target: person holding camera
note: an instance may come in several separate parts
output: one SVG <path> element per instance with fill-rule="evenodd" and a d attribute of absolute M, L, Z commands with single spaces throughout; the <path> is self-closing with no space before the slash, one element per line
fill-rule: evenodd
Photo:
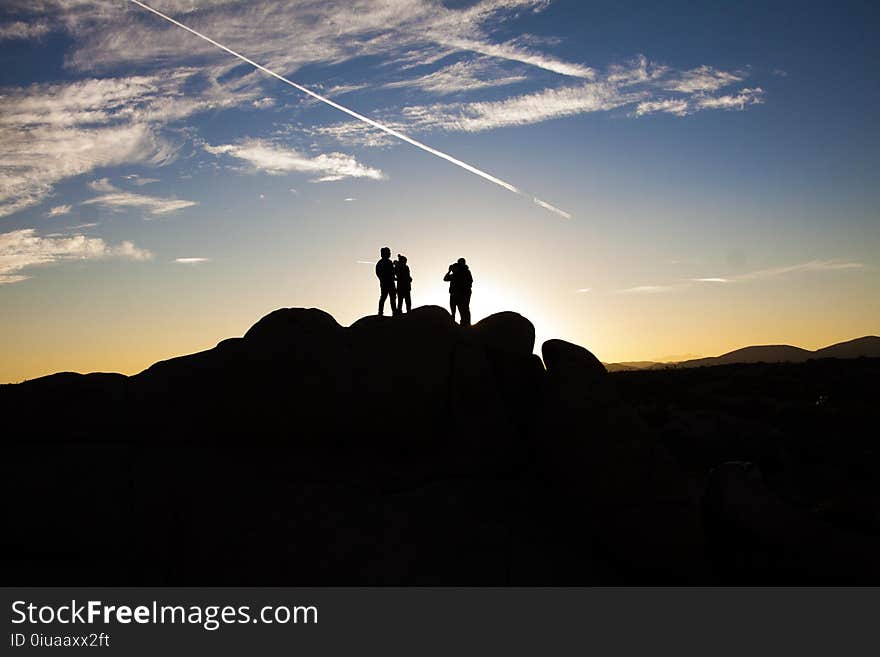
<path fill-rule="evenodd" d="M 443 280 L 450 283 L 449 289 L 450 297 L 450 310 L 454 321 L 457 308 L 460 315 L 460 326 L 470 326 L 470 311 L 469 307 L 472 289 L 473 278 L 464 258 L 460 258 L 457 262 L 450 265 Z"/>

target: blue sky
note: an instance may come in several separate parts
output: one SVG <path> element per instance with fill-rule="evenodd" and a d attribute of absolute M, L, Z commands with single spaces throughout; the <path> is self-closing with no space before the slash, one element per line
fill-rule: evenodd
<path fill-rule="evenodd" d="M 16 356 L 0 378 L 10 380 L 58 369 L 135 371 L 158 358 L 200 348 L 242 332 L 262 314 L 279 306 L 320 305 L 345 324 L 374 310 L 376 287 L 369 264 L 384 244 L 408 255 L 414 272 L 414 303 L 444 303 L 445 264 L 464 254 L 475 269 L 475 315 L 513 308 L 532 318 L 541 337 L 563 337 L 588 346 L 606 361 L 714 353 L 756 342 L 789 342 L 810 348 L 876 331 L 880 314 L 876 300 L 878 236 L 877 10 L 867 3 L 592 3 L 528 0 L 303 2 L 155 1 L 152 6 L 307 87 L 523 189 L 520 197 L 301 94 L 124 0 L 10 1 L 0 11 L 0 303 L 4 308 L 0 333 Z M 531 203 L 531 194 L 565 211 L 569 219 Z"/>

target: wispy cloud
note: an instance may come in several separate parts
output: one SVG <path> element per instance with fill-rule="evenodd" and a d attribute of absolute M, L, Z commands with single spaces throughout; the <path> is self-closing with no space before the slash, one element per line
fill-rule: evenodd
<path fill-rule="evenodd" d="M 95 191 L 102 192 L 101 195 L 84 201 L 83 205 L 99 205 L 117 211 L 129 208 L 137 208 L 145 210 L 150 215 L 163 215 L 172 213 L 188 207 L 196 206 L 198 202 L 186 200 L 145 195 L 121 190 L 112 185 L 107 178 L 91 181 L 88 186 Z"/>
<path fill-rule="evenodd" d="M 645 101 L 638 103 L 634 112 L 635 116 L 642 116 L 659 112 L 672 114 L 676 116 L 684 116 L 688 114 L 690 105 L 688 100 L 682 99 L 663 99 L 659 100 Z"/>
<path fill-rule="evenodd" d="M 139 248 L 129 241 L 124 241 L 115 246 L 109 245 L 101 238 L 92 238 L 81 235 L 54 237 L 38 235 L 35 229 L 23 229 L 0 234 L 0 284 L 8 284 L 22 281 L 30 277 L 22 271 L 38 265 L 44 265 L 73 260 L 93 260 L 117 258 L 139 261 L 152 259 L 152 254 L 147 250 Z"/>
<path fill-rule="evenodd" d="M 247 162 L 253 169 L 275 175 L 297 172 L 301 172 L 316 175 L 312 182 L 324 182 L 341 180 L 347 178 L 365 178 L 380 181 L 386 177 L 381 170 L 361 164 L 353 156 L 336 152 L 311 156 L 258 139 L 249 139 L 238 143 L 213 146 L 205 143 L 204 150 L 215 155 L 226 155 Z"/>
<path fill-rule="evenodd" d="M 592 79 L 596 72 L 591 67 L 576 63 L 569 62 L 537 52 L 521 45 L 521 40 L 515 40 L 499 43 L 453 38 L 440 42 L 444 45 L 450 46 L 458 50 L 471 51 L 492 57 L 526 64 L 565 76 Z"/>
<path fill-rule="evenodd" d="M 454 131 L 476 132 L 511 126 L 520 126 L 583 113 L 610 110 L 632 102 L 637 96 L 619 90 L 616 86 L 599 82 L 547 89 L 538 92 L 525 94 L 498 101 L 404 107 L 403 116 L 417 129 L 438 129 Z"/>
<path fill-rule="evenodd" d="M 87 182 L 87 186 L 93 191 L 106 193 L 119 191 L 116 187 L 111 184 L 107 177 Z"/>
<path fill-rule="evenodd" d="M 625 62 L 611 65 L 603 74 L 594 73 L 589 81 L 550 87 L 494 101 L 439 103 L 406 106 L 397 116 L 384 116 L 383 120 L 403 131 L 426 132 L 434 130 L 477 132 L 512 126 L 520 126 L 589 113 L 604 112 L 630 107 L 629 116 L 641 117 L 657 113 L 666 113 L 681 117 L 703 110 L 741 110 L 764 101 L 763 90 L 759 87 L 743 89 L 735 93 L 717 96 L 710 94 L 742 80 L 745 74 L 728 72 L 706 66 L 682 72 L 651 62 L 644 55 Z M 351 121 L 318 128 L 312 133 L 331 137 L 343 143 L 361 146 L 385 146 L 389 140 L 369 127 Z M 443 77 L 448 68 L 407 82 L 391 83 L 398 86 L 428 84 Z M 445 89 L 434 89 L 435 93 L 442 93 Z"/>
<path fill-rule="evenodd" d="M 383 121 L 395 130 L 422 132 L 434 130 L 476 132 L 628 107 L 633 117 L 662 113 L 683 116 L 704 110 L 741 110 L 764 101 L 764 91 L 755 85 L 726 93 L 722 91 L 749 78 L 749 68 L 725 71 L 706 64 L 680 71 L 641 57 L 608 65 L 604 70 L 555 55 L 555 40 L 524 33 L 514 40 L 501 35 L 507 22 L 548 8 L 549 0 L 482 0 L 450 7 L 433 0 L 361 0 L 357 3 L 286 0 L 218 1 L 195 3 L 175 1 L 161 4 L 163 9 L 274 70 L 289 72 L 334 67 L 368 56 L 382 63 L 370 70 L 369 87 L 408 88 L 429 96 L 402 111 L 384 111 Z M 137 67 L 144 75 L 99 78 L 5 89 L 0 101 L 0 158 L 9 169 L 0 180 L 0 217 L 42 202 L 60 180 L 118 164 L 161 166 L 173 160 L 180 145 L 179 122 L 201 112 L 237 108 L 265 110 L 279 102 L 268 80 L 256 71 L 241 72 L 238 62 L 180 30 L 173 30 L 128 3 L 109 3 L 96 0 L 6 0 L 4 7 L 21 20 L 0 26 L 1 34 L 38 36 L 52 30 L 67 32 L 71 45 L 64 61 L 69 70 L 94 75 Z M 348 144 L 386 147 L 389 136 L 361 123 L 303 127 L 300 132 Z M 338 176 L 377 178 L 378 170 L 357 163 L 352 156 L 333 152 L 323 157 L 337 162 L 317 162 L 322 156 L 298 155 L 300 159 L 332 171 L 317 180 L 339 179 L 332 169 L 345 170 Z M 480 91 L 535 80 L 546 88 L 495 100 L 482 100 Z M 325 89 L 328 96 L 365 88 L 366 80 L 351 79 Z M 477 102 L 432 102 L 432 98 L 456 93 Z M 131 179 L 132 184 L 147 184 L 146 179 Z"/>
<path fill-rule="evenodd" d="M 393 137 L 371 126 L 359 121 L 344 121 L 325 125 L 302 129 L 307 134 L 320 137 L 327 137 L 351 147 L 368 147 L 373 148 L 389 146 L 397 142 Z M 403 123 L 385 120 L 385 124 L 399 131 L 404 131 L 408 128 Z"/>
<path fill-rule="evenodd" d="M 860 262 L 835 260 L 813 260 L 801 263 L 764 269 L 737 275 L 722 277 L 708 277 L 691 279 L 695 282 L 710 283 L 731 283 L 769 279 L 792 274 L 811 272 L 832 272 L 864 269 L 866 265 Z"/>
<path fill-rule="evenodd" d="M 177 258 L 173 261 L 178 264 L 189 265 L 195 265 L 210 262 L 210 259 L 205 257 L 180 257 L 182 258 Z"/>
<path fill-rule="evenodd" d="M 522 82 L 528 79 L 526 75 L 506 75 L 492 62 L 491 58 L 478 58 L 480 59 L 459 61 L 422 76 L 388 83 L 384 87 L 389 88 L 414 87 L 430 93 L 441 95 L 508 85 Z"/>
<path fill-rule="evenodd" d="M 84 205 L 95 204 L 115 210 L 121 210 L 127 208 L 140 208 L 152 215 L 166 215 L 198 204 L 197 202 L 188 200 L 164 198 L 145 195 L 128 192 L 120 191 L 114 193 L 106 194 L 84 201 Z"/>
<path fill-rule="evenodd" d="M 55 206 L 51 208 L 46 212 L 46 216 L 51 218 L 68 214 L 71 210 L 73 206 L 64 204 L 64 205 Z"/>
<path fill-rule="evenodd" d="M 275 99 L 271 97 L 264 97 L 255 100 L 251 103 L 254 108 L 259 109 L 264 109 L 274 107 L 276 103 Z"/>
<path fill-rule="evenodd" d="M 688 288 L 695 284 L 714 285 L 725 285 L 770 279 L 791 274 L 814 272 L 833 272 L 863 269 L 867 266 L 860 262 L 833 260 L 812 260 L 801 263 L 764 269 L 742 274 L 722 277 L 718 276 L 697 277 L 674 283 L 643 285 L 616 290 L 615 293 L 628 294 L 648 294 L 669 292 Z"/>
<path fill-rule="evenodd" d="M 750 105 L 760 104 L 764 102 L 764 92 L 762 88 L 757 87 L 755 88 L 745 88 L 735 94 L 726 95 L 714 97 L 712 96 L 702 96 L 695 99 L 694 106 L 699 109 L 732 109 L 741 110 Z"/>
<path fill-rule="evenodd" d="M 639 102 L 632 115 L 639 117 L 656 113 L 666 113 L 682 117 L 703 110 L 743 110 L 749 106 L 764 103 L 764 91 L 759 87 L 754 88 L 745 88 L 734 94 L 714 96 L 699 94 L 686 98 L 669 98 Z"/>
<path fill-rule="evenodd" d="M 616 290 L 617 293 L 624 294 L 652 294 L 666 292 L 674 290 L 679 286 L 671 285 L 641 285 L 632 287 Z"/>
<path fill-rule="evenodd" d="M 45 21 L 28 22 L 18 21 L 0 24 L 0 41 L 7 40 L 29 40 L 40 39 L 51 31 L 50 25 Z"/>
<path fill-rule="evenodd" d="M 661 86 L 665 89 L 690 94 L 702 92 L 713 92 L 744 79 L 741 74 L 726 72 L 707 65 L 703 65 L 693 69 L 675 74 Z"/>
<path fill-rule="evenodd" d="M 4 172 L 0 179 L 0 218 L 39 203 L 52 192 L 54 185 L 63 179 L 84 174 L 99 168 L 123 164 L 165 165 L 174 159 L 177 147 L 161 134 L 165 125 L 211 107 L 232 107 L 249 95 L 230 89 L 223 91 L 211 83 L 199 94 L 182 94 L 183 88 L 196 73 L 186 69 L 174 69 L 162 75 L 82 80 L 68 83 L 34 85 L 22 88 L 6 88 L 0 98 L 0 159 L 4 164 Z"/>
<path fill-rule="evenodd" d="M 167 160 L 171 155 L 171 149 L 147 127 L 142 125 L 129 125 L 99 129 L 59 128 L 50 126 L 21 130 L 0 127 L 0 158 L 4 163 L 5 171 L 0 180 L 0 218 L 39 203 L 52 192 L 54 185 L 62 179 L 86 173 L 96 168 L 131 162 L 157 163 Z M 70 153 L 76 153 L 78 157 L 70 157 Z"/>
<path fill-rule="evenodd" d="M 515 62 L 566 76 L 590 77 L 593 69 L 580 63 L 570 62 L 533 48 L 530 35 L 498 42 L 492 35 L 504 22 L 526 11 L 538 12 L 549 6 L 547 0 L 480 0 L 463 8 L 447 7 L 431 0 L 361 0 L 357 3 L 341 2 L 304 2 L 297 0 L 250 0 L 246 3 L 215 2 L 207 3 L 163 3 L 161 9 L 186 20 L 211 37 L 236 49 L 247 46 L 248 55 L 274 69 L 292 72 L 309 65 L 337 63 L 365 56 L 380 56 L 389 63 L 400 65 L 429 62 L 452 53 L 477 53 L 500 60 Z M 30 11 L 60 16 L 66 28 L 76 36 L 76 48 L 70 58 L 70 65 L 83 70 L 166 61 L 206 61 L 211 65 L 224 59 L 204 44 L 195 44 L 187 36 L 164 28 L 126 6 L 86 0 L 44 0 Z M 9 0 L 17 9 L 28 10 L 27 0 Z"/>
<path fill-rule="evenodd" d="M 587 287 L 589 288 L 582 288 L 575 290 L 575 293 L 581 294 L 586 293 L 592 292 L 592 288 Z"/>

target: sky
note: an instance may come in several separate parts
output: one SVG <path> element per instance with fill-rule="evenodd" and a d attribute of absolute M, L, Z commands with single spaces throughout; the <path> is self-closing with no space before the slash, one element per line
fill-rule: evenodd
<path fill-rule="evenodd" d="M 320 307 L 345 325 L 376 311 L 379 287 L 372 268 L 382 245 L 409 257 L 415 305 L 449 303 L 444 274 L 449 263 L 466 256 L 475 278 L 472 306 L 474 320 L 500 310 L 516 310 L 535 323 L 538 342 L 559 337 L 585 346 L 605 362 L 678 359 L 722 353 L 745 345 L 786 343 L 813 349 L 880 330 L 880 167 L 878 10 L 869 3 L 480 1 L 382 0 L 155 0 L 147 4 L 294 82 L 435 150 L 422 150 L 294 89 L 126 0 L 3 0 L 0 20 L 0 382 L 15 382 L 57 371 L 136 373 L 158 360 L 210 348 L 223 338 L 241 335 L 263 315 L 279 307 Z"/>

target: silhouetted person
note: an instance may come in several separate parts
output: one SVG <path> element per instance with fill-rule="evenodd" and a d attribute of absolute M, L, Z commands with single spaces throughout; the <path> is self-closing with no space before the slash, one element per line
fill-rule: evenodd
<path fill-rule="evenodd" d="M 375 269 L 376 275 L 380 283 L 380 298 L 378 308 L 378 316 L 384 315 L 384 307 L 386 298 L 390 297 L 390 303 L 392 314 L 397 314 L 394 265 L 391 260 L 391 251 L 389 247 L 383 247 L 380 251 L 381 258 L 377 263 Z"/>
<path fill-rule="evenodd" d="M 443 280 L 450 283 L 449 291 L 450 295 L 450 309 L 454 322 L 457 308 L 460 314 L 460 325 L 465 326 L 470 326 L 470 311 L 469 307 L 472 288 L 473 278 L 464 258 L 460 258 L 457 262 L 450 265 L 448 271 Z"/>
<path fill-rule="evenodd" d="M 411 287 L 412 279 L 410 269 L 407 264 L 407 258 L 398 253 L 398 259 L 395 263 L 395 275 L 397 283 L 397 308 L 398 314 L 402 313 L 403 306 L 405 301 L 406 307 L 406 312 L 409 313 L 411 309 Z"/>

